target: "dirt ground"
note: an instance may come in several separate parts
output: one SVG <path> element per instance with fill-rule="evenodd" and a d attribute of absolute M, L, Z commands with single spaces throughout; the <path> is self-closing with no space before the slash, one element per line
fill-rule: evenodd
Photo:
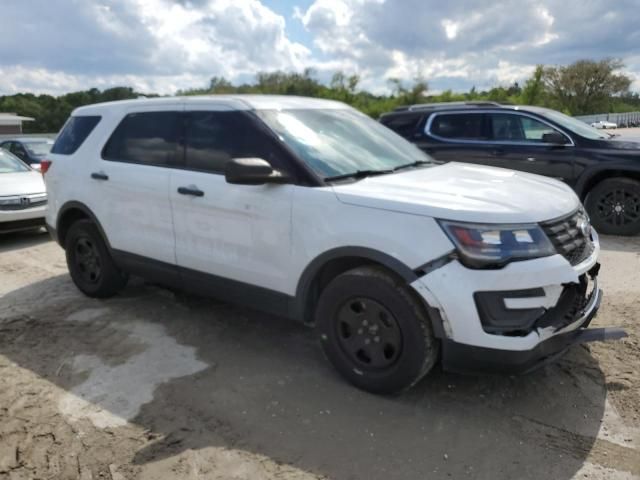
<path fill-rule="evenodd" d="M 100 302 L 81 296 L 68 278 L 62 250 L 44 235 L 23 234 L 0 237 L 0 479 L 274 479 L 497 479 L 550 478 L 639 479 L 640 470 L 640 239 L 603 238 L 601 279 L 606 298 L 595 324 L 624 326 L 631 336 L 623 341 L 575 348 L 558 362 L 528 376 L 465 377 L 435 372 L 413 390 L 395 398 L 365 394 L 344 383 L 325 361 L 309 329 L 286 320 L 134 282 L 118 297 Z"/>

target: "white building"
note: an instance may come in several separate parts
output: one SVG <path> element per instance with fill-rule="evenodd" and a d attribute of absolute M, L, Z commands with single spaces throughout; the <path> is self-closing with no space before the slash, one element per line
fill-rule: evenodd
<path fill-rule="evenodd" d="M 0 112 L 0 134 L 18 134 L 22 133 L 22 123 L 25 121 L 34 121 L 34 118 L 29 117 L 19 116 L 15 113 L 4 113 Z"/>

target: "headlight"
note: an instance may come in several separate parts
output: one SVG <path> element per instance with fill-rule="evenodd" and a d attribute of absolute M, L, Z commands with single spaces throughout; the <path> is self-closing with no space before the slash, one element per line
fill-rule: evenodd
<path fill-rule="evenodd" d="M 549 256 L 556 253 L 555 249 L 542 229 L 536 224 L 494 225 L 477 224 L 439 220 L 440 225 L 451 240 L 456 246 L 462 263 L 471 268 L 499 268 L 512 261 Z"/>

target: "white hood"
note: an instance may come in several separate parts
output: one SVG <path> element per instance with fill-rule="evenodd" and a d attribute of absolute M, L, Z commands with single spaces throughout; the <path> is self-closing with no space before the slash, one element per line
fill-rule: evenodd
<path fill-rule="evenodd" d="M 444 165 L 403 171 L 393 174 L 374 176 L 352 183 L 332 186 L 338 199 L 347 204 L 390 210 L 444 219 L 473 222 L 492 223 L 524 223 L 545 221 L 570 213 L 580 205 L 579 199 L 569 187 L 561 182 L 550 178 L 498 168 L 459 163 L 449 163 Z"/>
<path fill-rule="evenodd" d="M 6 173 L 0 173 L 0 197 L 5 196 L 21 195 L 30 194 L 43 193 L 46 191 L 43 179 L 41 173 L 34 171 L 30 171 L 26 172 Z"/>

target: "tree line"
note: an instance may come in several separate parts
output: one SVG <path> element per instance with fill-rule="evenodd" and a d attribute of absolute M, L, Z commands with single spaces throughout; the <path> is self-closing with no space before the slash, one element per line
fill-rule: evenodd
<path fill-rule="evenodd" d="M 580 115 L 598 113 L 620 113 L 640 110 L 640 94 L 629 91 L 633 80 L 622 72 L 624 65 L 616 59 L 605 59 L 599 61 L 581 60 L 567 66 L 537 66 L 530 78 L 521 85 L 517 82 L 509 86 L 498 86 L 488 90 L 479 91 L 474 87 L 468 92 L 454 92 L 449 90 L 436 94 L 430 93 L 428 82 L 420 78 L 408 82 L 401 79 L 389 79 L 390 93 L 385 95 L 375 95 L 360 88 L 360 78 L 356 75 L 348 75 L 342 72 L 335 73 L 327 85 L 316 78 L 313 69 L 307 69 L 300 73 L 274 72 L 262 72 L 257 74 L 254 82 L 237 85 L 222 77 L 213 77 L 207 87 L 178 91 L 177 95 L 230 94 L 241 93 L 299 95 L 338 100 L 349 104 L 375 118 L 399 106 L 420 103 L 459 101 L 486 101 L 543 106 L 559 110 L 571 115 Z M 85 91 L 69 93 L 58 97 L 23 93 L 7 96 L 0 96 L 0 112 L 15 112 L 21 115 L 35 117 L 36 121 L 24 123 L 24 132 L 29 133 L 57 132 L 73 109 L 87 104 L 157 95 L 137 92 L 128 87 L 116 87 L 100 91 L 95 88 Z"/>

